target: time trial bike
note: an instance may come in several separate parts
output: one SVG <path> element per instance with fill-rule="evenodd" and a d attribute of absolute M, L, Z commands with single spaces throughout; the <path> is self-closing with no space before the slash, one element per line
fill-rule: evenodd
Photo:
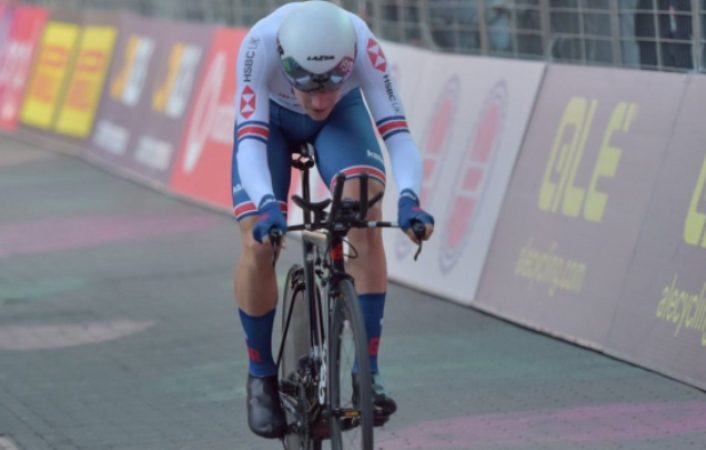
<path fill-rule="evenodd" d="M 340 173 L 336 178 L 332 198 L 319 202 L 311 202 L 309 170 L 315 165 L 311 145 L 303 145 L 295 155 L 291 165 L 302 171 L 301 182 L 302 196 L 294 195 L 291 200 L 302 210 L 304 223 L 287 227 L 287 232 L 300 231 L 303 250 L 302 262 L 289 268 L 285 283 L 282 310 L 282 335 L 277 358 L 280 395 L 288 422 L 288 431 L 282 442 L 286 450 L 373 450 L 373 428 L 388 419 L 374 410 L 371 378 L 368 357 L 368 341 L 353 278 L 346 272 L 344 259 L 357 257 L 354 247 L 349 246 L 349 256 L 345 252 L 346 234 L 353 228 L 381 228 L 398 227 L 394 222 L 367 221 L 368 210 L 382 198 L 382 192 L 368 199 L 368 179 L 365 174 L 360 177 L 359 200 L 344 199 L 342 194 L 346 177 Z M 273 229 L 269 234 L 276 258 L 282 235 Z M 418 238 L 424 235 L 424 224 L 415 223 L 413 229 Z"/>

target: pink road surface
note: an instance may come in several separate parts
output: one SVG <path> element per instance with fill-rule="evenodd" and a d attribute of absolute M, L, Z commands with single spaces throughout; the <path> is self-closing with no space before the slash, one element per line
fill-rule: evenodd
<path fill-rule="evenodd" d="M 170 235 L 207 229 L 216 225 L 216 219 L 204 216 L 171 217 L 159 216 L 119 216 L 115 217 L 95 216 L 88 216 L 15 223 L 7 225 L 0 225 L 0 259 L 15 255 L 36 254 L 64 250 L 71 250 L 162 235 Z"/>
<path fill-rule="evenodd" d="M 380 432 L 377 439 L 380 447 L 386 450 L 466 450 L 495 448 L 506 450 L 536 445 L 557 445 L 560 449 L 562 444 L 595 444 L 595 448 L 600 448 L 600 442 L 610 442 L 664 438 L 700 432 L 706 429 L 706 402 L 673 402 L 665 403 L 608 404 L 564 409 L 526 411 L 503 414 L 482 414 L 437 421 L 426 422 L 388 434 Z"/>

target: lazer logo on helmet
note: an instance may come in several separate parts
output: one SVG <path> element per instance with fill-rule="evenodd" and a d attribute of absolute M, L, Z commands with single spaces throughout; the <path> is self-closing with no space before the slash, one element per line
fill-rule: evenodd
<path fill-rule="evenodd" d="M 336 56 L 330 55 L 319 55 L 315 56 L 308 56 L 307 59 L 309 61 L 325 61 L 334 60 Z"/>

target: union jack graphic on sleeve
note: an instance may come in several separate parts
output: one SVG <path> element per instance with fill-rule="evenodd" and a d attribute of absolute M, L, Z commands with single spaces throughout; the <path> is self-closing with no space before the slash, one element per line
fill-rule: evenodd
<path fill-rule="evenodd" d="M 383 139 L 387 139 L 393 135 L 402 132 L 409 132 L 408 126 L 406 120 L 404 116 L 391 116 L 381 120 L 376 123 L 378 130 Z"/>
<path fill-rule="evenodd" d="M 239 125 L 236 129 L 236 141 L 239 143 L 246 139 L 255 139 L 260 141 L 266 143 L 269 137 L 269 131 L 268 124 L 264 122 L 252 121 L 248 121 Z"/>

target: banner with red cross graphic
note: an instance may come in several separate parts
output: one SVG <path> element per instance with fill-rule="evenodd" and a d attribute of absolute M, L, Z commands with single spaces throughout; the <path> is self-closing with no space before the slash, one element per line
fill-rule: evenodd
<path fill-rule="evenodd" d="M 230 210 L 232 206 L 231 183 L 231 166 L 235 112 L 233 101 L 236 91 L 236 79 L 235 72 L 237 53 L 234 49 L 238 49 L 247 32 L 244 28 L 233 29 L 220 27 L 215 33 L 212 44 L 204 64 L 205 68 L 198 82 L 194 97 L 194 104 L 189 114 L 185 135 L 173 168 L 170 184 L 174 191 L 206 202 L 212 205 Z"/>

